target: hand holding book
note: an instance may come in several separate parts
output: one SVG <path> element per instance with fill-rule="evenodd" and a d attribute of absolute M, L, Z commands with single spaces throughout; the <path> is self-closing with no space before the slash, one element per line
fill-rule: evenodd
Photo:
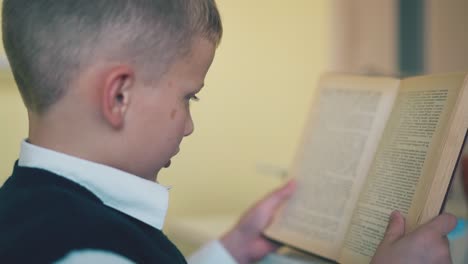
<path fill-rule="evenodd" d="M 383 239 L 376 251 L 376 253 L 372 259 L 371 264 L 378 264 L 417 263 L 451 263 L 450 251 L 446 235 L 456 226 L 456 218 L 448 214 L 443 214 L 438 216 L 428 223 L 422 226 L 405 236 L 405 221 L 403 217 L 399 212 L 396 211 L 391 214 L 388 226 Z"/>

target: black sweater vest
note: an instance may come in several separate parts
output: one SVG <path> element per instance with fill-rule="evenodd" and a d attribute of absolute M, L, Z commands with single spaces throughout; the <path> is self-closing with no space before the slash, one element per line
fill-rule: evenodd
<path fill-rule="evenodd" d="M 44 170 L 15 166 L 12 175 L 0 190 L 0 263 L 50 263 L 60 259 L 73 250 L 88 249 L 94 249 L 108 251 L 121 255 L 137 263 L 186 263 L 183 256 L 161 231 L 103 204 L 101 200 L 85 188 L 60 176 Z"/>

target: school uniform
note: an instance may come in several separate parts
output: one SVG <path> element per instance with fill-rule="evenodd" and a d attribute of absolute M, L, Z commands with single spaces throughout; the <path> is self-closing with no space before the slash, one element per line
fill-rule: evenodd
<path fill-rule="evenodd" d="M 168 188 L 128 173 L 103 165 L 81 159 L 36 146 L 23 141 L 19 159 L 14 168 L 12 175 L 0 190 L 0 263 L 88 263 L 93 260 L 100 263 L 174 263 L 187 263 L 176 246 L 172 244 L 162 231 L 168 207 L 169 193 Z M 218 241 L 214 241 L 195 254 L 192 263 L 236 263 Z"/>

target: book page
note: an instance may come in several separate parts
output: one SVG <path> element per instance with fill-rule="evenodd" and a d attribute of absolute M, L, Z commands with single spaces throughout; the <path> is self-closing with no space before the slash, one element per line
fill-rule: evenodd
<path fill-rule="evenodd" d="M 448 93 L 447 105 L 444 110 L 439 121 L 440 130 L 436 130 L 432 142 L 430 143 L 427 158 L 423 170 L 423 175 L 416 191 L 408 216 L 409 231 L 417 226 L 428 221 L 440 212 L 445 197 L 449 186 L 450 180 L 454 172 L 456 165 L 468 127 L 468 82 L 465 80 L 463 85 L 464 74 L 454 74 L 426 80 L 412 79 L 407 80 L 404 87 L 415 85 L 412 83 L 420 83 L 424 81 L 423 85 L 430 87 L 444 87 Z"/>
<path fill-rule="evenodd" d="M 413 229 L 416 223 L 410 224 L 414 214 L 410 212 L 419 193 L 428 194 L 427 190 L 428 182 L 432 182 L 435 173 L 430 173 L 430 167 L 437 162 L 437 153 L 440 146 L 440 140 L 451 116 L 463 81 L 463 75 L 451 75 L 447 77 L 443 76 L 413 78 L 403 81 L 392 112 L 372 165 L 346 237 L 346 241 L 340 261 L 347 263 L 369 263 L 384 234 L 388 222 L 388 218 L 393 210 L 398 210 L 408 217 L 409 230 Z M 449 179 L 443 188 L 447 190 Z M 424 186 L 425 192 L 419 189 Z M 438 199 L 443 201 L 443 196 Z"/>
<path fill-rule="evenodd" d="M 299 153 L 291 171 L 291 175 L 297 178 L 298 188 L 294 195 L 280 211 L 279 215 L 266 232 L 268 236 L 304 250 L 332 259 L 337 257 L 341 247 L 345 232 L 361 187 L 375 151 L 397 92 L 398 80 L 387 78 L 340 76 L 327 76 L 320 84 L 321 90 L 317 97 L 311 112 Z"/>

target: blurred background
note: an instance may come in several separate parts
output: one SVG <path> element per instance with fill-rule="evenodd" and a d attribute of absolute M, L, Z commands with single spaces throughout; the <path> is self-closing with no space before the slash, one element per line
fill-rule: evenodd
<path fill-rule="evenodd" d="M 468 70 L 467 0 L 379 0 L 288 0 L 217 0 L 224 24 L 225 34 L 207 78 L 205 87 L 200 94 L 201 101 L 192 105 L 196 132 L 182 143 L 180 153 L 173 161 L 171 168 L 161 172 L 158 178 L 161 183 L 173 186 L 170 192 L 170 208 L 165 230 L 187 255 L 201 243 L 219 236 L 255 201 L 282 183 L 294 156 L 319 75 L 327 71 L 403 77 L 420 74 Z M 27 135 L 27 116 L 10 74 L 2 47 L 0 53 L 0 123 L 1 127 L 0 148 L 0 186 L 9 175 L 17 157 L 20 143 Z M 450 196 L 462 200 L 461 188 Z M 464 210 L 455 208 L 459 214 L 465 214 Z"/>

